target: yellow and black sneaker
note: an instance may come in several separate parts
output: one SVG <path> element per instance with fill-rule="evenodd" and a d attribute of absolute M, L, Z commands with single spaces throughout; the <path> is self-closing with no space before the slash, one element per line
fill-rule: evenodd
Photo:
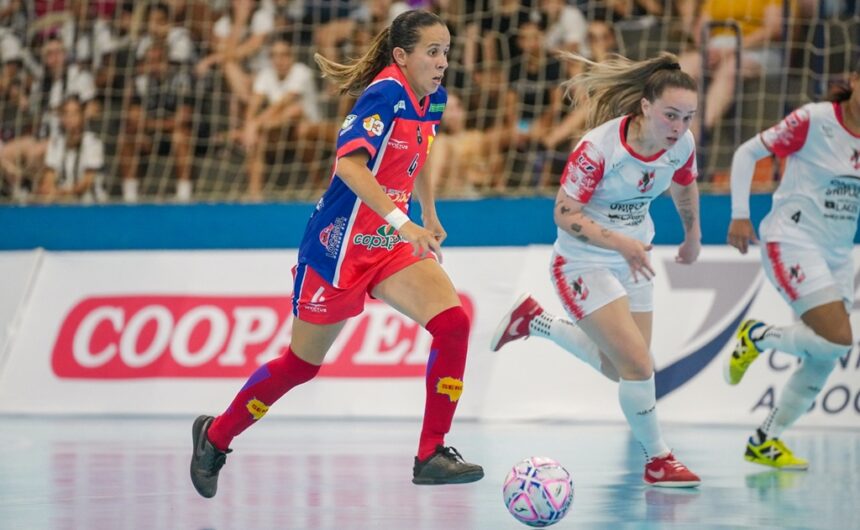
<path fill-rule="evenodd" d="M 731 385 L 736 385 L 740 382 L 750 365 L 758 357 L 761 352 L 756 345 L 750 335 L 752 331 L 764 325 L 764 323 L 753 319 L 748 319 L 741 324 L 736 333 L 737 341 L 736 345 L 732 353 L 726 360 L 724 364 L 724 379 Z"/>
<path fill-rule="evenodd" d="M 795 456 L 792 452 L 780 439 L 776 438 L 766 439 L 761 444 L 756 444 L 756 440 L 752 437 L 748 441 L 744 458 L 747 461 L 783 470 L 804 470 L 808 469 L 808 461 Z"/>

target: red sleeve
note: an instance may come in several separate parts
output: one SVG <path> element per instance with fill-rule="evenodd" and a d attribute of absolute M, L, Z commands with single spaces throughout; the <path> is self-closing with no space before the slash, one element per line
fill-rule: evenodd
<path fill-rule="evenodd" d="M 673 182 L 683 186 L 687 186 L 693 183 L 697 179 L 698 175 L 696 157 L 695 151 L 693 151 L 684 165 L 676 170 L 673 176 Z"/>
<path fill-rule="evenodd" d="M 804 108 L 801 108 L 796 110 L 776 125 L 766 130 L 761 133 L 761 139 L 768 150 L 779 157 L 785 157 L 800 150 L 805 143 L 809 130 L 810 118 L 808 110 Z"/>
<path fill-rule="evenodd" d="M 569 156 L 561 180 L 561 186 L 570 197 L 581 203 L 588 203 L 597 186 L 604 176 L 605 161 L 603 156 L 591 142 L 582 141 Z"/>

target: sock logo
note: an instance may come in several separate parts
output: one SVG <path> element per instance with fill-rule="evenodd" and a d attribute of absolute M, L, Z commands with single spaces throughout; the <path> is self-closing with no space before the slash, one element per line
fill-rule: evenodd
<path fill-rule="evenodd" d="M 445 378 L 440 378 L 436 385 L 436 393 L 449 396 L 450 402 L 457 402 L 462 394 L 463 386 L 462 380 L 457 379 L 450 377 L 443 377 Z"/>
<path fill-rule="evenodd" d="M 269 411 L 269 406 L 259 400 L 255 398 L 246 403 L 246 408 L 250 413 L 253 417 L 255 421 L 260 419 Z"/>

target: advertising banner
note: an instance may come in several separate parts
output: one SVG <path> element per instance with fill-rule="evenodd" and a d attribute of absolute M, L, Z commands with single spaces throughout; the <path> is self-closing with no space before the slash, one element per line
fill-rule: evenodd
<path fill-rule="evenodd" d="M 293 251 L 45 252 L 0 373 L 0 413 L 192 414 L 221 412 L 256 367 L 279 355 L 290 342 Z M 727 247 L 706 247 L 698 264 L 685 267 L 674 262 L 675 247 L 657 247 L 651 255 L 656 274 L 652 352 L 656 363 L 659 412 L 662 420 L 697 423 L 754 424 L 766 415 L 799 360 L 782 352 L 765 351 L 739 386 L 731 387 L 722 380 L 723 361 L 734 346 L 734 330 L 744 318 L 756 318 L 775 325 L 789 325 L 797 319 L 763 275 L 757 253 L 742 257 Z M 470 352 L 458 417 L 485 420 L 623 420 L 617 401 L 617 386 L 547 339 L 535 338 L 510 343 L 499 352 L 489 352 L 489 343 L 499 320 L 521 293 L 530 291 L 550 313 L 564 314 L 550 283 L 550 246 L 445 248 L 443 262 L 472 321 Z M 316 379 L 291 391 L 268 414 L 310 417 L 420 417 L 423 411 L 425 366 L 432 340 L 425 330 L 384 303 L 368 298 L 364 312 L 346 324 Z M 803 424 L 860 428 L 860 354 L 856 347 L 840 361 Z M 0 269 L 5 270 L 22 257 L 0 253 Z"/>

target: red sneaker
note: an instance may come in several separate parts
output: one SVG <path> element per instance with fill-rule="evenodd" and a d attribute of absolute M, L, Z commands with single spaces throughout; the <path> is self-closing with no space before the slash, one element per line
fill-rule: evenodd
<path fill-rule="evenodd" d="M 532 320 L 544 312 L 543 307 L 527 293 L 521 296 L 515 303 L 512 308 L 502 319 L 496 329 L 490 345 L 492 351 L 497 351 L 508 342 L 529 337 L 529 325 Z"/>
<path fill-rule="evenodd" d="M 647 462 L 645 466 L 644 482 L 650 485 L 661 487 L 673 487 L 678 488 L 699 486 L 701 482 L 700 478 L 675 458 L 673 454 L 669 453 L 668 455 L 661 457 L 656 457 Z"/>

